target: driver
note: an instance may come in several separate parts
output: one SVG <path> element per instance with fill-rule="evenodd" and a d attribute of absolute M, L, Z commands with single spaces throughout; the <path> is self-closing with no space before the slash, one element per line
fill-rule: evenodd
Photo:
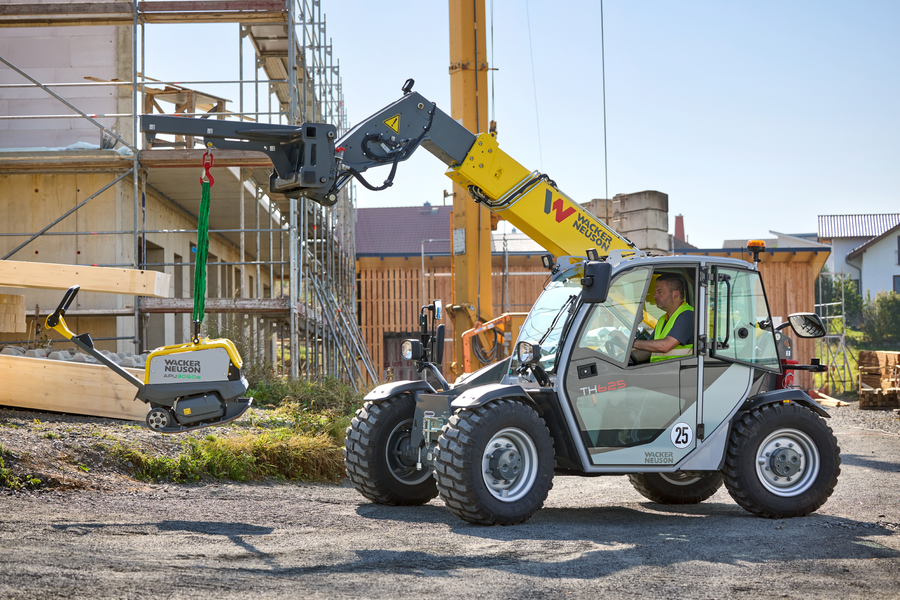
<path fill-rule="evenodd" d="M 652 352 L 651 362 L 655 362 L 692 355 L 693 350 L 694 310 L 686 301 L 686 281 L 680 274 L 664 273 L 657 278 L 653 301 L 657 307 L 666 312 L 657 322 L 652 340 L 635 339 L 633 349 Z M 627 340 L 623 340 L 623 346 L 627 345 Z M 622 332 L 615 332 L 623 338 Z"/>

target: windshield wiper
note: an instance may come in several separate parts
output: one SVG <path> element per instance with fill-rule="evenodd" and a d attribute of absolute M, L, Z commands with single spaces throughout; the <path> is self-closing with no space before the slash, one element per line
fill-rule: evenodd
<path fill-rule="evenodd" d="M 541 338 L 538 343 L 538 345 L 543 345 L 547 338 L 554 329 L 560 317 L 566 309 L 571 307 L 577 297 L 577 294 L 572 294 L 561 307 L 555 316 L 549 328 Z"/>

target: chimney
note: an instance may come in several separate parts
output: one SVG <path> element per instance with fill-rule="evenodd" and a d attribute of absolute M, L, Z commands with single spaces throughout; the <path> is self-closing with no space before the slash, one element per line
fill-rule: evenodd
<path fill-rule="evenodd" d="M 686 241 L 685 237 L 683 215 L 680 214 L 675 216 L 675 230 L 674 237 L 682 242 Z"/>

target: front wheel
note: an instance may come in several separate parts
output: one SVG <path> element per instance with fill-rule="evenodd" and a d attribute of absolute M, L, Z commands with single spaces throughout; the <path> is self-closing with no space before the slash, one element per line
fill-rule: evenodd
<path fill-rule="evenodd" d="M 460 410 L 449 419 L 438 442 L 439 448 L 435 464 L 435 474 L 441 498 L 452 512 L 467 522 L 486 525 L 511 525 L 525 522 L 541 507 L 551 488 L 555 462 L 552 439 L 544 422 L 534 409 L 518 401 L 504 399 L 469 410 Z"/>
<path fill-rule="evenodd" d="M 825 503 L 835 488 L 840 471 L 840 449 L 832 432 L 822 418 L 800 405 L 779 403 L 759 407 L 745 414 L 733 427 L 729 441 L 724 469 L 725 485 L 736 502 L 750 512 L 768 518 L 781 518 L 803 516 L 813 512 Z"/>
<path fill-rule="evenodd" d="M 363 496 L 377 503 L 392 505 L 423 505 L 438 495 L 431 467 L 419 467 L 419 448 L 411 447 L 411 435 L 415 410 L 415 400 L 411 394 L 405 393 L 376 403 L 367 402 L 357 412 L 347 430 L 344 452 L 345 467 L 352 483 Z"/>
<path fill-rule="evenodd" d="M 694 504 L 702 502 L 712 496 L 721 486 L 724 478 L 720 472 L 705 473 L 700 475 L 690 475 L 677 472 L 675 473 L 655 473 L 633 474 L 629 475 L 629 479 L 636 490 L 651 501 L 662 504 Z"/>

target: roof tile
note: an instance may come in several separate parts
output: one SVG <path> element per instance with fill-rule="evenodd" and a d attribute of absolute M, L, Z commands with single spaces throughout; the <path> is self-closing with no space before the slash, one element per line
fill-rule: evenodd
<path fill-rule="evenodd" d="M 818 215 L 818 237 L 826 239 L 848 237 L 876 237 L 891 229 L 900 223 L 900 213 L 887 214 L 836 215 Z"/>

